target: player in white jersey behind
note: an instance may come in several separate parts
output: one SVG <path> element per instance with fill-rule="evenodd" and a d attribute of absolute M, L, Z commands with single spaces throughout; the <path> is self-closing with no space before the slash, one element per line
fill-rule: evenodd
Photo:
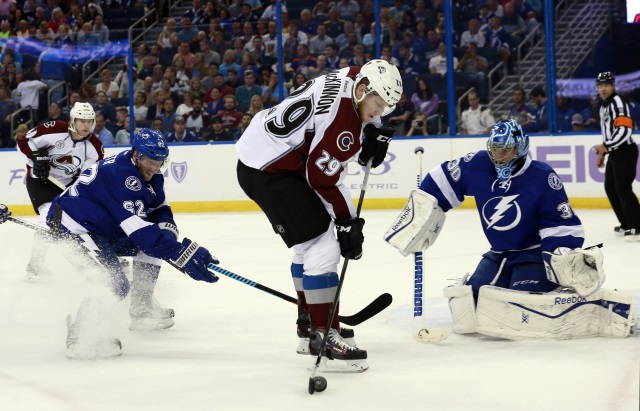
<path fill-rule="evenodd" d="M 367 369 L 367 352 L 357 347 L 352 339 L 354 331 L 340 327 L 337 311 L 331 325 L 328 320 L 338 283 L 338 264 L 341 256 L 358 260 L 362 255 L 364 219 L 357 218 L 353 200 L 343 182 L 347 172 L 347 163 L 357 158 L 362 166 L 371 159 L 373 168 L 382 163 L 394 131 L 393 127 L 380 127 L 380 116 L 390 113 L 402 94 L 402 82 L 397 68 L 382 60 L 373 60 L 361 67 L 347 67 L 306 82 L 281 103 L 256 115 L 236 145 L 239 160 L 237 170 L 239 183 L 247 195 L 259 205 L 271 223 L 274 230 L 294 252 L 291 272 L 299 303 L 297 329 L 300 340 L 298 352 L 317 355 L 325 333 L 329 334 L 324 356 L 338 360 L 330 366 L 349 364 L 349 371 L 361 372 Z M 361 144 L 364 124 L 364 137 Z"/>
<path fill-rule="evenodd" d="M 528 154 L 529 139 L 515 119 L 496 123 L 491 132 L 486 149 L 445 163 L 430 171 L 418 189 L 413 191 L 407 205 L 385 235 L 385 240 L 405 254 L 420 251 L 433 245 L 444 224 L 445 212 L 461 205 L 467 195 L 475 198 L 483 229 L 491 247 L 470 277 L 465 276 L 460 283 L 445 289 L 457 333 L 479 333 L 511 339 L 561 339 L 600 336 L 626 337 L 633 331 L 634 324 L 632 295 L 600 288 L 604 280 L 603 255 L 598 247 L 583 248 L 584 231 L 579 219 L 570 205 L 561 180 L 548 164 L 533 160 Z"/>
<path fill-rule="evenodd" d="M 103 145 L 93 132 L 95 125 L 95 112 L 90 104 L 77 102 L 70 110 L 70 122 L 60 121 L 47 122 L 28 131 L 25 137 L 17 142 L 17 149 L 26 160 L 27 168 L 26 187 L 35 212 L 39 215 L 39 223 L 46 228 L 46 216 L 53 198 L 64 191 L 48 178 L 50 176 L 66 187 L 71 185 L 83 170 L 89 168 L 104 157 Z M 32 282 L 47 281 L 51 275 L 44 262 L 48 248 L 48 242 L 41 233 L 35 232 L 31 256 L 26 268 L 25 281 Z"/>

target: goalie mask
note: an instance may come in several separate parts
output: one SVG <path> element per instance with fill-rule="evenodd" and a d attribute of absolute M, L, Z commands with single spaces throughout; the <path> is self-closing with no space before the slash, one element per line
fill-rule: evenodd
<path fill-rule="evenodd" d="M 374 93 L 382 98 L 387 105 L 382 115 L 385 116 L 393 112 L 395 106 L 399 101 L 403 92 L 402 80 L 397 67 L 390 65 L 386 60 L 375 60 L 370 61 L 363 65 L 355 80 L 355 84 L 353 90 L 353 99 L 356 103 L 360 103 L 369 93 Z M 355 93 L 356 87 L 366 78 L 368 82 L 368 84 L 361 99 L 356 98 Z"/>
<path fill-rule="evenodd" d="M 95 118 L 96 114 L 92 106 L 88 103 L 76 102 L 73 106 L 70 111 L 70 120 L 69 124 L 68 129 L 82 138 L 88 137 L 95 128 L 96 124 Z M 81 136 L 77 131 L 75 123 L 77 119 L 88 120 L 92 120 L 92 124 L 88 134 L 85 136 Z"/>
<path fill-rule="evenodd" d="M 495 124 L 492 129 L 487 144 L 487 151 L 491 160 L 495 167 L 498 176 L 498 180 L 505 181 L 511 178 L 513 172 L 518 164 L 518 160 L 523 159 L 527 156 L 529 149 L 529 138 L 523 131 L 521 125 L 515 120 L 510 119 L 505 121 L 501 121 Z"/>
<path fill-rule="evenodd" d="M 132 142 L 132 147 L 137 150 L 136 159 L 137 161 L 141 161 L 143 156 L 154 161 L 161 161 L 162 165 L 158 172 L 163 173 L 168 164 L 169 150 L 165 137 L 160 131 L 144 128 L 136 134 Z"/>

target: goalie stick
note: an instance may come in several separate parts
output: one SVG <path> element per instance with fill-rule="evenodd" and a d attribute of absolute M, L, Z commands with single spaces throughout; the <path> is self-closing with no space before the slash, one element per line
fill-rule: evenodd
<path fill-rule="evenodd" d="M 424 279 L 423 264 L 423 251 L 414 252 L 414 277 L 413 300 L 412 334 L 413 338 L 421 342 L 428 343 L 438 342 L 447 338 L 450 333 L 450 329 L 441 329 L 427 328 L 424 313 L 424 305 L 423 307 L 424 296 L 423 292 L 424 288 L 423 277 Z M 417 159 L 417 173 L 416 177 L 417 187 L 419 189 L 422 181 L 422 156 L 425 148 L 419 146 L 414 149 Z"/>
<path fill-rule="evenodd" d="M 339 316 L 340 322 L 350 326 L 355 326 L 364 322 L 376 315 L 388 307 L 392 302 L 392 295 L 385 293 L 379 296 L 360 311 L 350 316 Z M 297 305 L 297 299 L 273 289 L 251 280 L 214 265 L 212 263 L 207 267 L 210 271 L 222 274 L 228 277 L 265 292 Z M 55 232 L 21 219 L 9 215 L 8 220 L 15 223 L 49 235 L 54 236 Z M 77 239 L 79 243 L 83 243 L 77 236 L 70 234 L 65 234 L 70 238 Z M 185 272 L 169 260 L 168 262 L 171 266 L 182 272 Z"/>

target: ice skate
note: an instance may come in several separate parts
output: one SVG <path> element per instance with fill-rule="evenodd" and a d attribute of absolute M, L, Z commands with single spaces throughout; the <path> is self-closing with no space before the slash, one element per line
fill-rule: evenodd
<path fill-rule="evenodd" d="M 77 325 L 72 323 L 70 314 L 67 317 L 67 325 L 68 331 L 66 343 L 67 350 L 66 357 L 70 359 L 90 360 L 103 359 L 122 356 L 122 343 L 116 338 L 110 338 L 94 336 L 80 335 L 80 331 Z"/>
<path fill-rule="evenodd" d="M 631 230 L 626 230 L 624 233 L 624 240 L 627 242 L 640 242 L 640 230 L 634 229 L 629 229 Z"/>
<path fill-rule="evenodd" d="M 299 317 L 297 321 L 297 334 L 299 341 L 296 351 L 298 354 L 305 355 L 309 355 L 309 347 L 310 325 L 310 317 L 308 312 L 304 312 Z M 340 325 L 340 335 L 347 343 L 355 346 L 354 333 L 353 329 L 345 328 Z"/>
<path fill-rule="evenodd" d="M 330 328 L 328 338 L 324 349 L 323 356 L 319 369 L 323 372 L 350 373 L 359 373 L 368 370 L 367 355 L 367 351 L 359 349 L 355 344 L 350 344 L 342 337 L 337 329 Z M 324 336 L 326 329 L 319 328 L 311 329 L 309 345 L 309 351 L 312 356 L 317 356 L 319 352 Z"/>
<path fill-rule="evenodd" d="M 52 273 L 46 268 L 41 265 L 37 265 L 32 263 L 29 263 L 26 268 L 26 275 L 24 279 L 25 282 L 36 283 L 43 283 L 50 282 L 52 277 Z"/>
<path fill-rule="evenodd" d="M 175 314 L 174 310 L 169 308 L 162 308 L 158 303 L 155 298 L 152 298 L 149 303 L 137 307 L 131 306 L 129 313 L 131 320 L 129 330 L 135 332 L 141 332 L 161 330 L 171 328 L 174 324 L 173 318 Z"/>
<path fill-rule="evenodd" d="M 621 237 L 624 236 L 624 235 L 627 230 L 623 228 L 621 227 L 623 226 L 617 226 L 615 227 L 614 228 L 614 235 L 617 236 Z"/>

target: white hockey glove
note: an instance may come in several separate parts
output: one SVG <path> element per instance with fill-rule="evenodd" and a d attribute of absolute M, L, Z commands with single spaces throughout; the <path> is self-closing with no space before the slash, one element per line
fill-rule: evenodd
<path fill-rule="evenodd" d="M 548 280 L 560 285 L 573 288 L 576 292 L 582 296 L 589 296 L 599 289 L 602 285 L 605 279 L 605 275 L 603 267 L 603 262 L 604 256 L 600 250 L 600 246 L 596 246 L 585 249 L 571 249 L 564 247 L 557 248 L 553 253 L 547 252 L 543 252 L 543 258 L 546 270 Z"/>
<path fill-rule="evenodd" d="M 434 243 L 438 236 L 445 222 L 446 215 L 442 209 L 438 206 L 437 199 L 422 190 L 417 189 L 412 191 L 407 203 L 398 217 L 384 236 L 384 240 L 397 249 L 405 256 L 410 253 L 419 252 L 426 249 Z"/>

